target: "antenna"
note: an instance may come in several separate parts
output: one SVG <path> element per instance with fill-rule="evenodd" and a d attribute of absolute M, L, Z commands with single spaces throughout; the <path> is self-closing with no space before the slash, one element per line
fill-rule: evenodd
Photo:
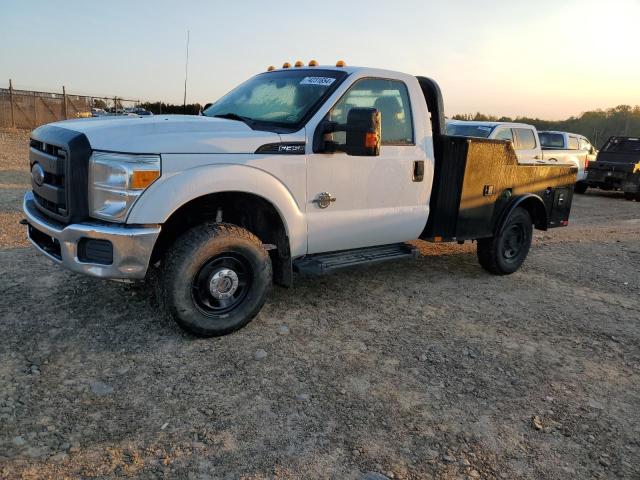
<path fill-rule="evenodd" d="M 186 53 L 185 72 L 184 92 L 183 107 L 183 113 L 186 114 L 186 106 L 187 86 L 188 72 L 189 50 L 189 41 L 190 33 L 188 29 L 187 31 Z"/>

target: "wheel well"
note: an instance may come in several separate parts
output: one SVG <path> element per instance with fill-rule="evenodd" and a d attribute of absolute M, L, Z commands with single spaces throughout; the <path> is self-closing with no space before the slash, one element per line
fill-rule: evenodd
<path fill-rule="evenodd" d="M 543 202 L 538 196 L 530 196 L 519 202 L 516 206 L 526 209 L 531 217 L 535 228 L 542 230 L 547 230 L 548 226 L 547 216 L 547 212 Z"/>
<path fill-rule="evenodd" d="M 206 221 L 212 220 L 229 223 L 242 227 L 253 233 L 265 244 L 275 245 L 275 249 L 269 251 L 273 264 L 274 282 L 286 286 L 291 286 L 292 276 L 291 258 L 288 238 L 285 225 L 278 211 L 270 202 L 259 196 L 252 194 L 240 192 L 222 192 L 199 197 L 188 202 L 175 211 L 162 226 L 160 235 L 155 245 L 151 260 L 152 265 L 161 260 L 164 254 L 182 233 L 191 228 Z"/>

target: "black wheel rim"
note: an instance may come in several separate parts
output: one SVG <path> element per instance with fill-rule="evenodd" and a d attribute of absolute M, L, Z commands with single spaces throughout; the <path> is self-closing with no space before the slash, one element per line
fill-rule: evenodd
<path fill-rule="evenodd" d="M 251 287 L 253 275 L 253 271 L 248 261 L 242 255 L 235 253 L 223 253 L 208 260 L 199 270 L 193 279 L 191 292 L 194 303 L 200 312 L 209 317 L 214 318 L 228 314 L 238 307 L 245 299 Z"/>
<path fill-rule="evenodd" d="M 526 233 L 522 224 L 517 223 L 509 226 L 504 233 L 503 239 L 503 257 L 508 260 L 512 260 L 518 258 L 518 257 L 522 251 L 526 241 Z"/>

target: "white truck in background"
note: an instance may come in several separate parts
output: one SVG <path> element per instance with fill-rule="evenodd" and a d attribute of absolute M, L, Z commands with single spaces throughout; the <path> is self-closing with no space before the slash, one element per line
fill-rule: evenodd
<path fill-rule="evenodd" d="M 522 123 L 505 122 L 471 121 L 453 120 L 447 122 L 447 135 L 483 138 L 512 141 L 519 163 L 524 164 L 536 163 L 541 164 L 574 164 L 578 169 L 575 188 L 576 193 L 583 193 L 587 189 L 585 182 L 587 175 L 586 171 L 589 161 L 594 161 L 597 152 L 586 137 L 577 134 L 553 131 L 542 131 L 538 132 L 535 126 Z"/>
<path fill-rule="evenodd" d="M 512 142 L 519 163 L 526 164 L 545 163 L 537 130 L 534 126 L 522 123 L 506 122 L 472 121 L 453 120 L 447 122 L 446 129 L 447 134 L 454 136 L 473 137 L 500 140 L 506 140 Z"/>
<path fill-rule="evenodd" d="M 584 193 L 588 187 L 585 181 L 587 177 L 587 170 L 590 162 L 595 161 L 597 154 L 596 150 L 585 136 L 568 132 L 556 131 L 539 131 L 538 134 L 543 153 L 543 157 L 546 161 L 565 162 L 569 161 L 575 164 L 578 168 L 577 180 L 574 190 L 578 193 Z"/>

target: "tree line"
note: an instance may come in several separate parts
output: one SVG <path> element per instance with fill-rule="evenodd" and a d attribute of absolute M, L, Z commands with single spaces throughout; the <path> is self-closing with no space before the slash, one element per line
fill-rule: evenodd
<path fill-rule="evenodd" d="M 522 117 L 511 118 L 486 115 L 479 112 L 475 114 L 454 115 L 452 119 L 461 120 L 491 121 L 508 122 L 516 122 L 534 125 L 539 130 L 557 130 L 580 134 L 586 136 L 598 148 L 602 146 L 611 135 L 640 137 L 640 104 L 634 107 L 626 105 L 621 105 L 613 108 L 593 110 L 585 112 L 578 116 L 572 116 L 567 119 L 555 121 L 536 118 Z"/>
<path fill-rule="evenodd" d="M 139 104 L 141 105 L 139 106 L 155 114 L 177 114 L 198 115 L 201 111 L 203 107 L 201 104 L 197 103 L 187 104 L 186 106 L 174 104 L 169 104 L 162 102 L 147 102 Z"/>

